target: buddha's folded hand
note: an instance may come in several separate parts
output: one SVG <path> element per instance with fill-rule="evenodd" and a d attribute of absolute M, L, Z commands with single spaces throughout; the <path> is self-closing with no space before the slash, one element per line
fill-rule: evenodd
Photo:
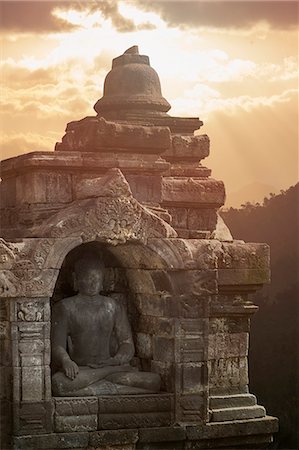
<path fill-rule="evenodd" d="M 75 379 L 79 372 L 79 369 L 77 365 L 74 361 L 70 360 L 63 363 L 63 371 L 66 376 L 72 380 Z"/>

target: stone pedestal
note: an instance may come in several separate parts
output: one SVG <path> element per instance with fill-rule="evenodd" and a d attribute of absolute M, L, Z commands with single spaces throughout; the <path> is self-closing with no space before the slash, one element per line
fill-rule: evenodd
<path fill-rule="evenodd" d="M 200 164 L 209 153 L 209 140 L 206 135 L 192 136 L 193 131 L 203 124 L 197 119 L 179 119 L 166 115 L 166 100 L 158 100 L 160 90 L 156 87 L 155 101 L 151 102 L 151 94 L 147 91 L 130 103 L 121 96 L 117 98 L 118 109 L 113 109 L 111 100 L 98 103 L 99 115 L 69 124 L 65 135 L 54 152 L 36 152 L 3 161 L 1 191 L 2 238 L 0 242 L 1 380 L 2 448 L 27 449 L 150 449 L 267 448 L 277 427 L 277 419 L 267 416 L 265 410 L 248 390 L 248 369 L 247 365 L 250 318 L 257 309 L 251 302 L 251 294 L 269 280 L 269 250 L 266 244 L 248 244 L 234 240 L 216 212 L 225 200 L 224 183 L 210 178 L 210 170 Z M 136 364 L 142 369 L 160 374 L 162 381 L 162 393 L 145 395 L 56 398 L 51 393 L 50 346 L 51 303 L 58 297 L 68 255 L 86 245 L 102 250 L 106 259 L 106 291 L 126 307 L 133 331 Z M 138 55 L 134 52 L 131 58 L 138 67 Z M 108 88 L 105 95 L 112 95 Z"/>

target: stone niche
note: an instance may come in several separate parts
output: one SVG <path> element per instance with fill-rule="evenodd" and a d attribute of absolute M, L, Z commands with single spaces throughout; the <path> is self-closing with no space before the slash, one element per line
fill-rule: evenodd
<path fill-rule="evenodd" d="M 2 235 L 0 243 L 1 379 L 1 436 L 3 449 L 100 449 L 105 450 L 162 449 L 267 448 L 277 427 L 277 419 L 267 415 L 248 389 L 248 349 L 250 318 L 257 308 L 251 301 L 252 294 L 269 280 L 269 249 L 267 245 L 235 241 L 217 213 L 225 198 L 223 183 L 210 177 L 211 171 L 200 163 L 209 153 L 209 138 L 205 135 L 193 135 L 203 124 L 199 119 L 168 116 L 170 104 L 162 97 L 160 82 L 147 57 L 139 54 L 136 46 L 114 60 L 112 69 L 106 79 L 103 98 L 95 104 L 97 115 L 68 124 L 65 135 L 53 152 L 35 152 L 2 161 L 1 203 Z M 62 298 L 73 294 L 69 274 L 74 256 L 87 249 L 101 254 L 105 265 L 104 294 L 113 298 L 125 308 L 132 328 L 135 350 L 132 364 L 141 370 L 160 374 L 162 392 L 150 394 L 54 397 L 51 388 L 51 307 Z"/>

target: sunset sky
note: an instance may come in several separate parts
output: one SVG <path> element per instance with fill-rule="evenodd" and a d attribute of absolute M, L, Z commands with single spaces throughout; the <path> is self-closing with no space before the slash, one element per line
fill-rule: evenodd
<path fill-rule="evenodd" d="M 111 60 L 133 45 L 138 45 L 140 53 L 149 55 L 151 64 L 160 76 L 163 96 L 172 104 L 171 115 L 198 117 L 205 123 L 200 132 L 209 134 L 211 141 L 211 156 L 203 162 L 213 170 L 212 177 L 224 180 L 228 195 L 249 185 L 263 184 L 274 190 L 286 189 L 298 181 L 298 3 L 283 1 L 229 2 L 117 0 L 113 1 L 46 1 L 1 1 L 1 81 L 3 85 L 1 99 L 1 159 L 33 151 L 53 150 L 56 142 L 61 140 L 67 122 L 95 114 L 93 106 L 102 95 L 103 80 L 111 67 Z"/>

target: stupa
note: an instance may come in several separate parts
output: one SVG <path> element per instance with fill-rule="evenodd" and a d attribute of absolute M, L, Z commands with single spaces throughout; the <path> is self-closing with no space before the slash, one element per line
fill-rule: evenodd
<path fill-rule="evenodd" d="M 69 123 L 61 142 L 56 144 L 55 151 L 30 153 L 2 161 L 1 203 L 2 235 L 0 244 L 1 262 L 0 269 L 2 442 L 2 449 L 153 449 L 208 449 L 267 448 L 277 428 L 277 419 L 267 415 L 248 388 L 248 350 L 250 318 L 258 309 L 252 302 L 252 294 L 269 281 L 269 250 L 268 245 L 235 241 L 217 212 L 226 199 L 223 182 L 211 178 L 211 171 L 200 162 L 209 155 L 209 137 L 203 134 L 193 135 L 204 124 L 197 118 L 182 118 L 169 116 L 170 105 L 162 95 L 159 77 L 151 67 L 147 56 L 140 55 L 135 45 L 115 59 L 104 85 L 104 96 L 94 104 L 97 115 Z M 59 387 L 51 386 L 57 370 L 50 348 L 60 355 L 59 338 L 65 356 L 75 362 L 76 346 L 97 315 L 89 310 L 94 294 L 90 294 L 82 270 L 79 289 L 77 261 L 84 258 L 96 255 L 105 267 L 101 297 L 115 311 L 109 319 L 115 320 L 111 341 L 115 330 L 117 339 L 130 348 L 129 368 L 133 373 L 154 375 L 155 388 L 134 387 L 126 393 L 117 390 L 120 377 L 105 378 L 98 391 L 73 390 L 68 370 L 58 376 L 69 377 L 67 397 Z M 79 315 L 66 318 L 63 305 L 76 303 L 79 294 L 88 300 Z M 72 367 L 79 371 L 92 368 L 96 371 L 108 364 L 95 353 L 93 367 L 82 369 L 84 358 Z M 126 328 L 127 338 L 121 337 L 118 308 Z M 120 354 L 112 345 L 106 350 L 114 362 Z M 98 308 L 92 303 L 93 311 L 101 311 L 103 303 Z M 74 269 L 78 281 L 73 285 Z M 93 356 L 85 343 L 89 359 Z M 125 363 L 118 358 L 118 367 Z"/>

